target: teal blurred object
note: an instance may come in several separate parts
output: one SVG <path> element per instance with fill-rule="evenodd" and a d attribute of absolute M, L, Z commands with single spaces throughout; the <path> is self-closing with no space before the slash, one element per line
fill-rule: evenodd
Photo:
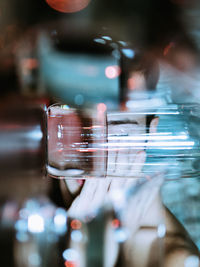
<path fill-rule="evenodd" d="M 39 70 L 41 82 L 47 92 L 63 103 L 77 107 L 87 107 L 97 103 L 103 102 L 109 106 L 113 107 L 117 107 L 119 103 L 120 74 L 119 57 L 116 44 L 112 43 L 111 38 L 107 36 L 103 36 L 101 39 L 94 36 L 84 37 L 84 39 L 80 38 L 77 40 L 70 36 L 63 38 L 69 38 L 66 40 L 58 40 L 59 45 L 55 46 L 52 40 L 45 34 L 41 34 L 38 43 L 38 56 L 40 64 Z"/>
<path fill-rule="evenodd" d="M 147 162 L 144 169 L 146 173 L 153 173 L 159 170 L 165 172 L 165 180 L 174 180 L 184 178 L 199 177 L 200 161 L 199 159 L 200 155 L 199 121 L 199 105 L 195 104 L 186 104 L 182 105 L 176 104 L 169 104 L 165 107 L 163 106 L 158 108 L 153 114 L 159 117 L 159 123 L 157 128 L 156 139 L 157 144 L 147 150 Z"/>
<path fill-rule="evenodd" d="M 160 116 L 160 123 L 158 127 L 158 132 L 164 131 L 167 132 L 169 128 L 165 126 L 169 125 L 173 133 L 179 133 L 187 135 L 190 142 L 193 142 L 193 146 L 187 149 L 178 149 L 175 151 L 166 150 L 166 155 L 167 163 L 169 166 L 165 178 L 165 182 L 161 189 L 162 200 L 164 204 L 175 216 L 181 223 L 187 231 L 199 249 L 200 247 L 200 216 L 199 218 L 200 210 L 200 157 L 200 132 L 199 128 L 200 120 L 200 108 L 198 104 L 183 104 L 181 105 L 174 105 L 180 108 L 174 110 L 178 113 L 173 116 L 168 115 L 166 116 Z M 165 162 L 162 151 L 163 150 L 159 150 L 160 156 L 157 154 L 159 162 Z"/>

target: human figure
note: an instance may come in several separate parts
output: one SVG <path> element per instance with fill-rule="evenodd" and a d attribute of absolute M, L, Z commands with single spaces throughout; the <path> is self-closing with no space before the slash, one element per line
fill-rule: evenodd
<path fill-rule="evenodd" d="M 129 232 L 129 236 L 120 249 L 118 245 L 113 255 L 110 254 L 111 259 L 108 266 L 135 266 L 139 267 L 152 266 L 164 266 L 168 267 L 179 266 L 184 266 L 187 256 L 196 255 L 198 259 L 198 250 L 189 237 L 185 230 L 177 220 L 163 204 L 160 195 L 160 187 L 164 179 L 160 173 L 149 180 L 142 178 L 127 179 L 127 173 L 140 177 L 142 165 L 145 163 L 146 153 L 144 149 L 131 151 L 131 145 L 128 155 L 122 151 L 118 150 L 114 152 L 108 149 L 108 157 L 107 176 L 105 179 L 71 180 L 67 179 L 59 181 L 59 187 L 66 207 L 68 207 L 68 213 L 70 217 L 82 219 L 93 217 L 96 211 L 105 204 L 105 200 L 109 197 L 114 206 L 120 204 L 121 201 L 115 202 L 115 197 L 122 191 L 124 195 L 131 190 L 134 192 L 130 197 L 125 207 L 122 204 L 121 223 Z M 127 135 L 132 134 L 145 135 L 148 133 L 155 133 L 158 122 L 158 117 L 152 117 L 148 118 L 144 115 L 131 117 L 130 112 L 125 111 L 121 111 L 116 116 L 111 113 L 107 114 L 108 122 L 108 136 L 114 136 L 117 138 L 119 133 L 124 131 Z M 128 89 L 127 96 L 133 92 L 143 92 L 148 88 L 154 89 L 156 85 L 158 77 L 157 73 L 154 72 L 158 67 L 153 68 L 153 73 L 148 69 L 154 64 L 144 61 L 140 61 L 129 68 L 129 75 L 125 77 L 128 82 Z M 165 228 L 163 234 L 159 236 L 158 231 L 160 225 Z M 120 137 L 116 142 L 121 143 Z M 162 251 L 161 243 L 164 246 Z M 121 114 L 121 120 L 119 114 Z"/>

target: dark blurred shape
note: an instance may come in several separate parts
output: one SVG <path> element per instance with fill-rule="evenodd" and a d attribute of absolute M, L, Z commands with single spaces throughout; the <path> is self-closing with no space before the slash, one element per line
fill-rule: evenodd
<path fill-rule="evenodd" d="M 87 7 L 79 12 L 73 13 L 64 13 L 58 12 L 50 7 L 46 2 L 56 3 L 56 0 L 29 1 L 21 0 L 1 0 L 0 6 L 0 10 L 3 10 L 0 34 L 0 46 L 2 49 L 0 53 L 1 62 L 0 67 L 1 94 L 10 90 L 17 90 L 16 81 L 16 74 L 14 64 L 15 44 L 19 39 L 19 37 L 24 35 L 28 29 L 34 29 L 36 25 L 39 30 L 44 22 L 49 24 L 63 18 L 66 22 L 65 29 L 73 31 L 72 25 L 78 25 L 79 34 L 77 36 L 78 41 L 83 35 L 88 33 L 91 26 L 93 26 L 96 33 L 104 33 L 104 35 L 116 37 L 116 41 L 125 41 L 130 42 L 141 50 L 153 51 L 158 56 L 169 62 L 176 67 L 183 70 L 190 68 L 193 65 L 198 52 L 193 37 L 188 30 L 188 26 L 189 22 L 184 12 L 188 9 L 194 10 L 196 0 L 133 0 L 135 1 L 127 0 L 111 0 L 107 1 L 103 0 L 92 0 Z M 56 36 L 58 30 L 58 43 L 59 41 L 59 30 L 54 22 L 51 26 L 51 34 Z M 74 51 L 79 51 L 79 48 L 83 47 L 83 41 L 77 43 L 79 47 L 74 47 Z M 88 25 L 83 31 L 82 25 Z M 83 0 L 84 4 L 90 0 Z M 69 46 L 72 41 L 69 39 Z M 59 47 L 54 48 L 59 49 Z"/>
<path fill-rule="evenodd" d="M 91 22 L 91 24 L 99 24 L 100 28 L 105 27 L 115 33 L 120 31 L 123 36 L 131 37 L 135 43 L 148 47 L 157 46 L 162 47 L 167 45 L 171 41 L 182 40 L 187 43 L 190 38 L 186 28 L 186 23 L 183 10 L 194 5 L 196 0 L 133 0 L 135 1 L 127 0 L 92 0 L 86 8 L 77 13 L 68 13 L 66 14 L 58 12 L 54 9 L 61 11 L 65 11 L 70 7 L 72 2 L 77 7 L 81 2 L 81 7 L 88 4 L 89 0 L 80 0 L 76 1 L 66 0 L 47 0 L 37 1 L 31 0 L 27 2 L 26 0 L 12 0 L 2 1 L 0 8 L 5 9 L 6 6 L 11 15 L 11 20 L 13 20 L 27 28 L 39 23 L 55 20 L 59 18 L 71 19 L 75 21 L 82 19 Z"/>
<path fill-rule="evenodd" d="M 183 7 L 173 1 L 167 0 L 137 0 L 131 1 L 129 0 L 119 1 L 112 0 L 108 1 L 104 0 L 100 1 L 96 0 L 94 3 L 93 17 L 98 21 L 99 21 L 110 30 L 114 27 L 117 31 L 121 30 L 123 35 L 129 38 L 136 44 L 150 48 L 154 47 L 161 48 L 170 41 L 175 40 L 186 43 L 189 42 L 189 35 L 187 34 L 185 24 L 183 12 Z M 191 7 L 194 1 L 190 1 Z"/>
<path fill-rule="evenodd" d="M 0 106 L 0 167 L 1 171 L 0 176 L 8 177 L 11 174 L 17 174 L 18 172 L 29 171 L 36 171 L 41 172 L 45 162 L 45 134 L 44 111 L 39 105 L 21 102 L 15 101 L 15 103 L 7 101 L 5 104 Z"/>
<path fill-rule="evenodd" d="M 83 106 L 87 107 L 97 103 L 103 102 L 111 106 L 117 106 L 119 102 L 119 80 L 120 76 L 119 55 L 120 45 L 110 36 L 105 36 L 96 31 L 95 26 L 84 23 L 80 25 L 70 24 L 64 20 L 57 23 L 48 24 L 43 30 L 39 29 L 38 48 L 39 74 L 41 83 L 48 94 L 56 98 L 56 102 L 63 102 L 69 105 L 78 107 Z"/>
<path fill-rule="evenodd" d="M 189 39 L 185 42 L 184 40 L 177 40 L 174 42 L 169 42 L 164 49 L 163 52 L 164 59 L 167 61 L 176 68 L 181 71 L 191 71 L 198 63 L 199 57 L 197 48 L 194 43 L 190 40 Z"/>

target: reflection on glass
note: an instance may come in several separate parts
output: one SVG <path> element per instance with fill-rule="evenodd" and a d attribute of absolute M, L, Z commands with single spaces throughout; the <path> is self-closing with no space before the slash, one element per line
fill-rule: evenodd
<path fill-rule="evenodd" d="M 170 179 L 178 178 L 181 176 L 198 175 L 198 159 L 200 152 L 200 146 L 196 124 L 198 119 L 197 112 L 197 106 L 193 105 L 162 105 L 144 108 L 132 106 L 130 111 L 106 111 L 106 105 L 102 103 L 97 105 L 97 109 L 86 111 L 70 108 L 66 105 L 57 105 L 53 106 L 48 109 L 48 161 L 47 170 L 50 175 L 61 178 L 68 177 L 82 178 L 93 177 L 144 177 L 148 178 L 157 173 L 161 172 L 166 173 L 166 177 Z M 149 99 L 151 105 L 153 98 Z M 144 100 L 137 100 L 138 103 Z"/>
<path fill-rule="evenodd" d="M 97 110 L 87 111 L 72 109 L 65 105 L 54 105 L 48 108 L 48 161 L 47 170 L 49 175 L 60 178 L 65 177 L 82 177 L 93 176 L 104 177 L 106 169 L 106 151 L 100 145 L 105 143 L 106 133 L 105 135 L 106 127 L 106 118 L 104 112 L 105 106 L 98 106 Z"/>

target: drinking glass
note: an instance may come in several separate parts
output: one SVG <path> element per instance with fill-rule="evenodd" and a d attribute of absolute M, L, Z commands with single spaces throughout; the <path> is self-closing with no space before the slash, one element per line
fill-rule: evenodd
<path fill-rule="evenodd" d="M 66 177 L 81 178 L 85 178 L 93 176 L 104 177 L 106 173 L 106 151 L 101 146 L 101 144 L 105 143 L 106 133 L 105 135 L 106 127 L 106 117 L 104 112 L 101 108 L 90 110 L 80 110 L 68 107 L 67 105 L 56 104 L 49 107 L 47 113 L 48 149 L 47 172 L 51 177 L 60 178 Z"/>

